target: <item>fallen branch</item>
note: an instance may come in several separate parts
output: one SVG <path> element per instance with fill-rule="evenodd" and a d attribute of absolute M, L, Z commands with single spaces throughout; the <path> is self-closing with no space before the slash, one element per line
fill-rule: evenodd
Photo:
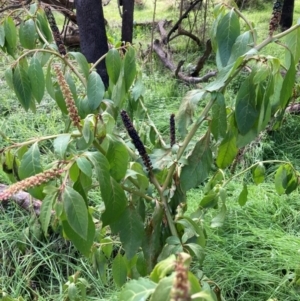
<path fill-rule="evenodd" d="M 212 49 L 212 46 L 210 38 L 206 43 L 206 48 L 203 55 L 200 58 L 197 63 L 197 65 L 194 71 L 191 75 L 191 76 L 195 77 L 199 75 L 199 73 L 202 69 L 204 65 L 204 64 L 208 58 L 211 53 Z"/>

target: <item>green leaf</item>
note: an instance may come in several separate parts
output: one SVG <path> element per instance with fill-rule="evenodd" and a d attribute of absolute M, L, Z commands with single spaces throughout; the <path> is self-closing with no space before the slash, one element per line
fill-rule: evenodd
<path fill-rule="evenodd" d="M 74 57 L 78 64 L 80 69 L 83 73 L 86 79 L 88 79 L 89 75 L 89 65 L 85 57 L 82 53 L 78 52 L 68 52 L 68 54 Z"/>
<path fill-rule="evenodd" d="M 51 98 L 55 100 L 55 93 L 54 86 L 52 82 L 51 75 L 51 61 L 50 61 L 47 68 L 46 79 L 46 87 L 47 91 Z"/>
<path fill-rule="evenodd" d="M 43 70 L 39 61 L 36 56 L 33 56 L 30 63 L 28 70 L 28 75 L 30 80 L 31 90 L 34 97 L 39 104 L 43 98 L 45 89 L 45 82 Z"/>
<path fill-rule="evenodd" d="M 127 258 L 130 259 L 134 257 L 142 243 L 145 234 L 144 229 L 144 225 L 142 220 L 135 208 L 130 206 L 126 208 L 121 216 L 114 224 L 111 224 L 112 231 L 115 233 L 119 233 L 121 241 L 126 253 L 125 253 Z"/>
<path fill-rule="evenodd" d="M 65 99 L 63 95 L 60 87 L 58 83 L 55 83 L 54 88 L 54 99 L 56 102 L 58 106 L 62 113 L 68 115 L 68 110 L 67 108 Z"/>
<path fill-rule="evenodd" d="M 207 178 L 209 173 L 211 169 L 212 159 L 212 153 L 210 147 L 210 135 L 209 130 L 196 144 L 192 152 L 188 158 L 188 165 L 183 166 L 180 176 L 180 181 L 182 189 L 186 191 L 199 185 Z"/>
<path fill-rule="evenodd" d="M 100 76 L 94 71 L 88 76 L 87 87 L 87 99 L 89 107 L 92 111 L 96 110 L 99 106 L 103 98 L 105 92 L 105 88 L 102 80 Z"/>
<path fill-rule="evenodd" d="M 112 271 L 113 279 L 115 283 L 118 287 L 122 287 L 126 281 L 127 277 L 127 268 L 126 263 L 123 257 L 119 252 L 116 257 L 114 259 L 112 263 Z"/>
<path fill-rule="evenodd" d="M 219 70 L 227 65 L 230 58 L 233 46 L 237 38 L 240 34 L 240 28 L 239 19 L 236 13 L 235 13 L 233 9 L 225 15 L 220 21 L 217 28 L 216 35 L 216 39 L 218 46 L 216 56 L 217 54 L 217 61 L 220 60 L 220 65 L 217 66 Z"/>
<path fill-rule="evenodd" d="M 249 51 L 252 47 L 251 47 L 253 44 L 253 33 L 249 31 L 247 31 L 238 36 L 235 42 L 232 47 L 230 59 L 229 57 L 228 65 L 236 61 L 237 58 L 243 55 Z"/>
<path fill-rule="evenodd" d="M 156 285 L 154 282 L 146 278 L 140 278 L 137 280 L 132 280 L 125 284 L 125 285 L 122 290 L 119 294 L 119 301 L 144 301 L 154 292 Z"/>
<path fill-rule="evenodd" d="M 57 196 L 56 193 L 54 194 L 47 194 L 45 198 L 44 198 L 42 202 L 40 214 L 39 218 L 42 228 L 43 231 L 46 237 L 47 234 L 48 228 L 50 222 L 52 211 L 52 207 L 55 201 Z"/>
<path fill-rule="evenodd" d="M 275 176 L 275 187 L 278 194 L 284 194 L 284 193 L 288 194 L 295 190 L 297 188 L 298 184 L 298 179 L 293 168 L 288 164 L 282 164 L 277 170 Z"/>
<path fill-rule="evenodd" d="M 36 143 L 33 144 L 23 156 L 22 159 L 19 169 L 19 176 L 21 180 L 26 178 L 37 174 L 42 172 L 42 169 L 40 159 L 40 153 L 37 141 Z"/>
<path fill-rule="evenodd" d="M 201 209 L 206 208 L 212 208 L 217 206 L 218 202 L 218 195 L 213 191 L 208 194 L 204 196 L 200 202 L 199 206 Z"/>
<path fill-rule="evenodd" d="M 265 171 L 266 171 L 264 166 L 263 163 L 259 163 L 253 168 L 252 172 L 252 176 L 255 184 L 257 185 L 263 182 L 264 182 L 265 176 Z"/>
<path fill-rule="evenodd" d="M 107 152 L 107 156 L 106 156 L 109 162 L 110 166 L 110 173 L 113 178 L 118 182 L 122 180 L 124 177 L 126 173 L 129 157 L 128 152 L 126 147 L 122 142 L 115 139 L 110 139 L 109 146 Z"/>
<path fill-rule="evenodd" d="M 34 21 L 31 19 L 28 20 L 24 22 L 21 22 L 19 30 L 19 36 L 20 42 L 23 47 L 27 49 L 34 49 L 36 46 L 36 31 Z"/>
<path fill-rule="evenodd" d="M 78 158 L 77 157 L 76 162 L 80 170 L 84 173 L 89 177 L 92 177 L 92 167 L 90 161 L 85 157 L 82 156 Z"/>
<path fill-rule="evenodd" d="M 68 147 L 70 139 L 71 139 L 71 135 L 69 134 L 63 134 L 59 136 L 53 141 L 54 152 L 60 159 L 64 159 L 65 157 L 66 151 Z"/>
<path fill-rule="evenodd" d="M 11 88 L 13 90 L 14 90 L 13 81 L 13 73 L 12 68 L 8 67 L 10 68 L 7 68 L 5 71 L 5 75 L 4 73 L 6 81 L 10 89 Z"/>
<path fill-rule="evenodd" d="M 156 283 L 157 283 L 162 279 L 172 272 L 174 271 L 176 264 L 176 257 L 173 253 L 172 255 L 156 264 L 155 268 L 153 270 L 150 275 L 150 279 Z"/>
<path fill-rule="evenodd" d="M 211 131 L 216 141 L 220 138 L 224 138 L 226 134 L 227 126 L 227 117 L 225 101 L 223 94 L 219 93 L 218 92 L 216 99 L 216 100 L 212 108 L 212 116 L 211 127 Z"/>
<path fill-rule="evenodd" d="M 244 135 L 248 133 L 255 123 L 259 115 L 259 111 L 256 109 L 256 105 L 255 101 L 256 97 L 255 92 L 255 86 L 254 86 L 251 78 L 247 78 L 243 83 L 240 88 L 237 95 L 236 99 L 235 116 L 238 128 L 240 133 Z"/>
<path fill-rule="evenodd" d="M 0 25 L 0 47 L 3 47 L 5 43 L 5 30 L 3 25 Z"/>
<path fill-rule="evenodd" d="M 183 139 L 187 133 L 187 128 L 192 122 L 192 118 L 199 102 L 200 101 L 204 98 L 206 94 L 206 90 L 201 90 L 197 89 L 199 90 L 190 90 L 185 96 L 182 101 L 180 106 L 179 111 L 176 117 L 178 128 Z"/>
<path fill-rule="evenodd" d="M 286 34 L 285 40 L 286 44 L 291 52 L 293 56 L 294 62 L 299 62 L 300 56 L 300 51 L 299 53 L 300 45 L 300 29 L 299 27 L 295 30 L 294 30 L 287 35 Z M 289 52 L 287 50 L 285 53 L 285 64 L 288 69 L 291 65 L 291 57 Z"/>
<path fill-rule="evenodd" d="M 16 49 L 17 43 L 17 32 L 16 27 L 12 18 L 12 17 L 8 16 L 10 17 L 5 18 L 4 23 L 5 38 L 7 42 L 9 47 L 14 50 Z"/>
<path fill-rule="evenodd" d="M 20 62 L 13 71 L 13 83 L 14 89 L 19 101 L 26 111 L 29 109 L 30 105 L 32 92 L 31 87 L 30 79 L 25 69 Z"/>
<path fill-rule="evenodd" d="M 187 247 L 190 251 L 191 255 L 194 255 L 196 257 L 200 264 L 204 261 L 205 256 L 205 252 L 203 248 L 198 244 L 194 243 L 189 243 L 187 244 L 184 245 L 185 250 Z"/>
<path fill-rule="evenodd" d="M 158 284 L 150 299 L 150 301 L 165 301 L 170 300 L 171 294 L 171 289 L 172 289 L 175 276 L 175 273 L 174 273 L 168 277 L 162 279 Z"/>
<path fill-rule="evenodd" d="M 75 232 L 68 222 L 69 221 L 63 220 L 62 223 L 64 232 L 67 236 L 81 253 L 87 257 L 89 256 L 91 252 L 91 248 L 93 244 L 95 233 L 95 225 L 92 218 L 90 214 L 88 214 L 88 224 L 87 237 L 88 238 L 84 239 Z"/>
<path fill-rule="evenodd" d="M 219 147 L 216 162 L 219 168 L 224 169 L 230 165 L 233 161 L 238 153 L 238 149 L 236 145 L 236 136 L 230 131 L 221 143 Z"/>
<path fill-rule="evenodd" d="M 238 202 L 241 205 L 239 206 L 244 206 L 246 204 L 247 200 L 248 192 L 247 185 L 245 184 L 243 184 L 243 188 L 240 194 L 239 193 Z"/>
<path fill-rule="evenodd" d="M 64 203 L 64 208 L 67 218 L 68 223 L 70 226 L 82 239 L 87 240 L 88 236 L 88 211 L 84 200 L 81 195 L 70 186 L 66 186 L 62 195 L 63 205 Z"/>
<path fill-rule="evenodd" d="M 224 223 L 226 216 L 227 209 L 225 203 L 223 203 L 223 204 L 219 213 L 219 214 L 214 217 L 211 221 L 211 227 L 213 228 L 222 227 Z"/>
<path fill-rule="evenodd" d="M 124 73 L 125 75 L 123 79 L 125 82 L 125 91 L 128 91 L 132 84 L 136 75 L 136 66 L 135 57 L 136 55 L 133 47 L 129 47 L 126 52 L 124 60 Z"/>
<path fill-rule="evenodd" d="M 121 58 L 118 50 L 114 48 L 109 50 L 106 56 L 106 64 L 107 72 L 109 76 L 109 78 L 115 85 L 117 82 L 120 74 L 122 63 Z"/>
<path fill-rule="evenodd" d="M 122 70 L 116 85 L 113 88 L 112 95 L 111 97 L 114 103 L 114 106 L 117 107 L 122 107 L 126 95 L 125 84 L 125 80 L 126 76 L 124 76 L 124 70 Z"/>
<path fill-rule="evenodd" d="M 43 35 L 50 44 L 53 40 L 52 33 L 49 28 L 49 25 L 44 12 L 43 9 L 40 9 L 37 14 L 37 25 L 40 30 L 41 31 Z M 43 43 L 45 42 L 41 39 L 40 38 L 41 43 Z"/>

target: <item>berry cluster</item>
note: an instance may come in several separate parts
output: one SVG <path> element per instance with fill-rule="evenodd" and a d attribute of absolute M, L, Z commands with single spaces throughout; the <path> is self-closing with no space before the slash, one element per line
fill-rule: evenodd
<path fill-rule="evenodd" d="M 55 178 L 62 174 L 65 170 L 57 168 L 56 169 L 48 170 L 33 176 L 27 178 L 23 180 L 12 185 L 5 190 L 0 193 L 0 201 L 6 200 L 8 199 L 19 191 L 38 186 Z"/>
<path fill-rule="evenodd" d="M 45 13 L 51 29 L 55 41 L 58 48 L 59 53 L 63 56 L 67 55 L 66 54 L 66 50 L 65 46 L 62 41 L 58 27 L 57 27 L 55 19 L 53 14 L 49 6 L 46 6 L 44 9 Z"/>
<path fill-rule="evenodd" d="M 54 69 L 56 73 L 58 82 L 61 88 L 63 96 L 64 96 L 70 119 L 72 120 L 74 126 L 78 127 L 80 122 L 80 119 L 76 105 L 69 87 L 60 68 L 56 65 L 55 64 Z"/>
<path fill-rule="evenodd" d="M 176 142 L 175 129 L 175 114 L 171 114 L 170 119 L 170 144 L 171 148 Z"/>
<path fill-rule="evenodd" d="M 278 27 L 280 22 L 282 12 L 283 4 L 283 0 L 278 0 L 274 2 L 273 8 L 272 15 L 271 19 L 269 23 L 269 35 L 272 36 L 275 30 L 277 30 Z"/>
<path fill-rule="evenodd" d="M 140 138 L 131 121 L 126 111 L 122 109 L 121 113 L 121 117 L 124 125 L 132 141 L 139 153 L 143 160 L 144 164 L 149 172 L 150 171 L 152 170 L 152 164 L 144 146 Z"/>

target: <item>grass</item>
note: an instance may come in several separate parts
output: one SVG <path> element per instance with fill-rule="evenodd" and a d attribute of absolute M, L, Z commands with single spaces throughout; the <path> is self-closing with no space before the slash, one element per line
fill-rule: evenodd
<path fill-rule="evenodd" d="M 271 179 L 273 171 L 270 167 L 267 183 L 259 186 L 253 185 L 250 177 L 247 173 L 244 179 L 248 184 L 249 192 L 248 203 L 242 208 L 237 203 L 238 194 L 242 188 L 242 179 L 229 183 L 227 206 L 228 212 L 224 226 L 218 229 L 209 228 L 211 217 L 217 214 L 211 210 L 207 215 L 205 221 L 208 237 L 206 256 L 203 267 L 204 272 L 210 279 L 218 284 L 226 301 L 260 301 L 270 299 L 284 301 L 300 301 L 300 289 L 293 283 L 296 271 L 299 267 L 299 257 L 300 243 L 299 239 L 300 221 L 299 207 L 300 203 L 298 191 L 289 196 L 277 196 Z M 88 300 L 114 300 L 116 289 L 113 285 L 103 285 L 98 274 L 94 271 L 91 262 L 81 257 L 71 245 L 55 232 L 46 238 L 41 235 L 39 225 L 36 218 L 12 204 L 0 208 L 0 289 L 15 298 L 22 296 L 26 300 L 63 300 L 64 293 L 63 288 L 69 277 L 79 271 L 81 276 L 91 285 L 88 291 Z M 37 114 L 25 113 L 17 103 L 15 96 L 7 87 L 4 78 L 0 77 L 1 100 L 0 117 L 1 131 L 12 140 L 17 142 L 43 135 L 48 135 L 62 131 L 65 125 L 59 112 L 51 99 L 47 95 L 37 110 Z M 181 100 L 187 91 L 195 87 L 183 84 L 170 77 L 159 61 L 153 58 L 151 67 L 147 61 L 143 67 L 143 79 L 146 90 L 144 100 L 155 123 L 162 134 L 168 135 L 168 122 L 170 114 L 177 111 Z M 272 159 L 291 160 L 298 170 L 300 166 L 299 144 L 300 136 L 299 116 L 287 116 L 281 131 L 271 133 L 260 141 L 260 147 L 255 146 L 245 158 L 245 164 L 253 163 L 257 160 Z M 263 10 L 253 12 L 249 10 L 244 12 L 257 26 L 258 31 L 262 37 L 266 36 L 271 4 L 267 4 Z M 163 19 L 177 19 L 177 13 L 171 1 L 158 1 L 156 20 Z M 188 62 L 195 60 L 199 54 L 198 50 L 186 51 L 186 40 L 179 39 L 171 45 L 177 51 L 181 50 L 183 53 L 173 55 L 176 59 L 183 56 Z M 115 1 L 105 8 L 106 17 L 109 21 L 111 35 L 121 24 Z M 145 7 L 136 11 L 135 18 L 137 22 L 152 21 L 153 1 L 144 0 Z M 188 213 L 197 208 L 202 192 L 201 187 L 190 192 L 188 196 Z M 150 30 L 137 28 L 135 30 L 135 42 L 142 41 L 144 50 L 148 46 Z M 45 165 L 51 158 L 53 149 L 51 144 L 45 144 Z M 278 45 L 272 45 L 265 51 L 277 55 L 280 50 Z M 91 201 L 98 205 L 98 191 L 89 195 Z M 9 179 L 0 171 L 0 182 L 9 183 Z M 0 71 L 2 75 L 7 63 L 3 59 Z M 296 3 L 295 15 L 300 14 L 300 4 Z M 0 137 L 1 148 L 8 143 Z M 118 34 L 114 34 L 114 39 L 118 41 Z"/>

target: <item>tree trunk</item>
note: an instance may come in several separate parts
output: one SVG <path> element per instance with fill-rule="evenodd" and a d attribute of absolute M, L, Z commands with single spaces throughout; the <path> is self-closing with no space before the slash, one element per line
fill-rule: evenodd
<path fill-rule="evenodd" d="M 133 27 L 134 4 L 134 0 L 123 0 L 122 2 L 123 6 L 122 23 L 122 33 L 121 40 L 126 43 L 127 42 L 132 43 Z"/>
<path fill-rule="evenodd" d="M 283 31 L 291 27 L 293 22 L 294 1 L 295 0 L 284 0 L 282 12 L 280 23 L 281 29 Z"/>
<path fill-rule="evenodd" d="M 81 52 L 85 55 L 89 63 L 94 63 L 102 56 L 108 52 L 108 46 L 105 25 L 103 10 L 102 5 L 102 0 L 76 0 L 75 4 L 77 13 L 77 23 L 79 28 L 80 44 Z M 104 59 L 96 67 L 98 75 L 99 73 L 106 88 L 107 88 L 109 83 L 108 76 Z"/>

